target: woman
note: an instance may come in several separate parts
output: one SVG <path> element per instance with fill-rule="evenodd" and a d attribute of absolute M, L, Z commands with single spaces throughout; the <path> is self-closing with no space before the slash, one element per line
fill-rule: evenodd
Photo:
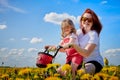
<path fill-rule="evenodd" d="M 80 21 L 80 29 L 77 31 L 79 43 L 79 46 L 75 44 L 69 44 L 68 46 L 70 45 L 72 47 L 76 49 L 78 53 L 84 57 L 84 60 L 83 60 L 85 64 L 84 66 L 85 68 L 85 72 L 87 73 L 94 74 L 98 72 L 102 69 L 104 62 L 103 64 L 103 59 L 101 55 L 100 56 L 99 45 L 99 36 L 102 29 L 102 26 L 96 14 L 90 9 L 86 9 L 84 13 L 82 15 Z M 67 48 L 67 46 L 65 47 Z"/>

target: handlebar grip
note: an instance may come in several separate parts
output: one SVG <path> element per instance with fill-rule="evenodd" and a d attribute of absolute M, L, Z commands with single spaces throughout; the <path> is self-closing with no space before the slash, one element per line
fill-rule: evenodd
<path fill-rule="evenodd" d="M 57 48 L 57 49 L 64 48 L 62 46 L 58 45 Z"/>

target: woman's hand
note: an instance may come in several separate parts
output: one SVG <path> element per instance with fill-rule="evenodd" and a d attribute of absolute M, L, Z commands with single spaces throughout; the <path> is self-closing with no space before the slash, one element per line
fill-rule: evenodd
<path fill-rule="evenodd" d="M 67 44 L 66 44 L 62 46 L 65 50 L 66 49 L 71 48 L 73 44 L 71 43 Z"/>

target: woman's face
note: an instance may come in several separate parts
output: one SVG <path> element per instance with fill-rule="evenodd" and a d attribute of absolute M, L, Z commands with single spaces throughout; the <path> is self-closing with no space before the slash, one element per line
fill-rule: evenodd
<path fill-rule="evenodd" d="M 90 30 L 91 30 L 91 28 L 93 24 L 93 22 L 92 15 L 88 13 L 86 13 L 82 16 L 81 21 L 82 25 L 82 29 L 83 27 L 86 32 Z"/>

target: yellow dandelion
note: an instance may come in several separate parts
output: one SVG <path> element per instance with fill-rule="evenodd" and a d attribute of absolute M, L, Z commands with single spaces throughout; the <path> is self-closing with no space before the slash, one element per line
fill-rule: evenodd
<path fill-rule="evenodd" d="M 9 75 L 7 74 L 2 74 L 1 78 L 9 78 Z"/>
<path fill-rule="evenodd" d="M 71 71 L 71 66 L 68 64 L 64 64 L 61 69 L 63 70 L 61 71 Z"/>
<path fill-rule="evenodd" d="M 55 77 L 49 77 L 44 80 L 63 80 L 61 78 Z"/>
<path fill-rule="evenodd" d="M 61 75 L 57 73 L 56 74 L 55 72 L 54 77 L 59 77 Z"/>
<path fill-rule="evenodd" d="M 120 79 L 116 76 L 111 76 L 109 80 L 118 80 Z"/>
<path fill-rule="evenodd" d="M 34 75 L 34 79 L 38 79 L 39 77 L 40 76 Z"/>
<path fill-rule="evenodd" d="M 53 68 L 51 67 L 57 68 L 61 65 L 59 64 L 55 63 L 53 64 L 47 64 L 47 65 L 46 69 Z"/>
<path fill-rule="evenodd" d="M 109 78 L 109 75 L 105 73 L 98 73 L 96 74 L 95 75 L 95 76 L 99 76 L 100 78 L 105 80 Z"/>
<path fill-rule="evenodd" d="M 77 74 L 80 75 L 81 75 L 85 74 L 85 70 L 83 69 L 79 69 L 81 70 L 77 70 Z"/>
<path fill-rule="evenodd" d="M 80 79 L 85 80 L 90 80 L 92 77 L 93 76 L 89 74 L 86 74 L 82 75 Z"/>
<path fill-rule="evenodd" d="M 97 75 L 96 75 L 92 77 L 91 80 L 100 80 L 100 77 Z"/>
<path fill-rule="evenodd" d="M 31 71 L 34 73 L 44 74 L 45 70 L 45 68 L 36 68 Z"/>
<path fill-rule="evenodd" d="M 54 66 L 51 64 L 47 64 L 47 68 L 50 68 Z"/>
<path fill-rule="evenodd" d="M 54 67 L 58 68 L 60 65 L 61 64 L 55 63 L 51 65 L 55 66 Z"/>
<path fill-rule="evenodd" d="M 49 69 L 55 68 L 53 66 L 53 64 L 47 64 L 47 67 L 44 69 L 47 71 Z"/>
<path fill-rule="evenodd" d="M 9 80 L 13 80 L 13 78 L 9 78 Z"/>
<path fill-rule="evenodd" d="M 109 69 L 110 73 L 111 72 L 117 71 L 118 68 L 115 66 L 111 66 Z"/>
<path fill-rule="evenodd" d="M 46 69 L 44 68 L 38 68 L 33 71 L 31 72 L 37 73 L 44 74 L 44 73 Z"/>
<path fill-rule="evenodd" d="M 102 72 L 107 73 L 109 69 L 108 67 L 103 67 Z"/>
<path fill-rule="evenodd" d="M 22 70 L 17 74 L 20 75 L 24 75 L 30 73 L 32 70 L 28 68 L 26 68 Z"/>
<path fill-rule="evenodd" d="M 22 78 L 16 78 L 16 80 L 25 80 Z"/>

